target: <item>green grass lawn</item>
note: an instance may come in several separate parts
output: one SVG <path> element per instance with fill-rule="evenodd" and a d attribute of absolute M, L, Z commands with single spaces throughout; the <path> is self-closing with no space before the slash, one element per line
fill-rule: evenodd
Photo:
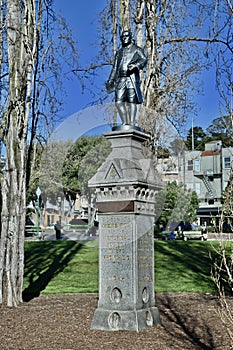
<path fill-rule="evenodd" d="M 210 256 L 210 251 L 213 257 L 213 243 L 192 240 L 187 242 L 183 241 L 156 241 L 155 246 L 155 290 L 159 292 L 165 291 L 174 292 L 215 292 L 215 287 L 211 275 L 211 268 L 212 264 Z"/>
<path fill-rule="evenodd" d="M 71 293 L 98 292 L 98 241 L 85 242 L 63 241 L 39 241 L 37 242 L 25 242 L 25 266 L 24 289 L 24 295 L 38 295 L 41 293 Z M 211 261 L 209 254 L 213 249 L 213 242 L 187 241 L 155 241 L 155 291 L 160 292 L 164 291 L 171 292 L 208 292 L 213 293 L 215 290 L 213 282 L 211 278 Z"/>
<path fill-rule="evenodd" d="M 83 244 L 81 242 L 69 241 L 37 241 L 35 242 L 25 242 L 25 263 L 24 286 L 24 294 L 40 294 L 40 292 L 47 293 L 71 293 L 94 292 L 98 292 L 98 249 L 97 242 L 90 242 Z"/>

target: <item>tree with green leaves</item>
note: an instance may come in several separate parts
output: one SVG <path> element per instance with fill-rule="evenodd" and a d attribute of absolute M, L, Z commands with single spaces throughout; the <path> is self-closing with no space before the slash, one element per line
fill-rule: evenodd
<path fill-rule="evenodd" d="M 202 127 L 198 126 L 194 126 L 194 127 L 189 129 L 186 139 L 185 144 L 188 150 L 204 150 L 205 144 L 205 143 L 207 140 L 206 133 L 204 132 Z"/>
<path fill-rule="evenodd" d="M 157 222 L 158 225 L 162 225 L 162 227 L 173 230 L 181 222 L 191 223 L 197 220 L 196 210 L 198 209 L 199 201 L 196 193 L 186 189 L 182 184 L 178 184 L 175 182 L 168 182 L 163 190 L 158 193 L 156 199 L 156 205 L 158 212 L 160 209 L 161 214 Z M 159 208 L 160 204 L 162 206 Z"/>
<path fill-rule="evenodd" d="M 75 200 L 77 194 L 81 195 L 85 195 L 88 191 L 88 181 L 95 173 L 110 152 L 110 146 L 108 142 L 104 137 L 94 136 L 83 136 L 78 138 L 74 144 L 70 146 L 67 152 L 63 166 L 62 171 L 62 185 L 64 189 L 66 196 L 70 196 L 71 199 Z"/>
<path fill-rule="evenodd" d="M 226 116 L 224 117 L 215 118 L 211 124 L 206 130 L 207 134 L 211 140 L 221 140 L 222 142 L 223 147 L 232 147 L 233 145 L 233 130 L 232 117 L 230 116 Z"/>
<path fill-rule="evenodd" d="M 97 169 L 101 166 L 110 152 L 111 148 L 109 143 L 104 137 L 94 136 L 83 136 L 77 140 L 67 151 L 66 157 L 63 164 L 62 171 L 62 184 L 66 199 L 73 205 L 75 201 L 77 194 L 86 198 L 89 205 L 89 224 L 91 219 L 91 212 L 92 200 L 90 191 L 88 187 L 88 182 L 92 176 L 96 173 Z"/>

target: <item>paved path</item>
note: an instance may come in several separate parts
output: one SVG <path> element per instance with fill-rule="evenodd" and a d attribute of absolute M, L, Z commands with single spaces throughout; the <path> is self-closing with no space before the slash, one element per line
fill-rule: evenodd
<path fill-rule="evenodd" d="M 85 231 L 80 232 L 74 231 L 62 231 L 61 238 L 60 240 L 71 240 L 75 241 L 84 240 L 93 240 L 98 238 L 98 236 L 90 236 L 85 234 Z M 43 240 L 48 241 L 56 241 L 56 239 L 55 230 L 49 228 L 44 230 L 43 239 Z M 36 234 L 35 236 L 31 237 L 26 237 L 25 239 L 30 241 L 41 240 Z"/>

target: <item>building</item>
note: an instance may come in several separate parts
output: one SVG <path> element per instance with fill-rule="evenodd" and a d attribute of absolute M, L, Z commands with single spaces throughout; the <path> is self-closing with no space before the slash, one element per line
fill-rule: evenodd
<path fill-rule="evenodd" d="M 213 218 L 219 215 L 221 211 L 223 191 L 226 187 L 229 180 L 233 163 L 233 147 L 223 148 L 221 141 L 212 141 L 205 144 L 205 151 L 199 151 L 195 150 L 191 151 L 185 151 L 181 154 L 177 156 L 173 156 L 167 159 L 159 159 L 158 169 L 164 181 L 175 181 L 178 183 L 183 183 L 187 188 L 196 192 L 200 202 L 197 214 L 201 225 L 205 220 L 209 225 Z"/>

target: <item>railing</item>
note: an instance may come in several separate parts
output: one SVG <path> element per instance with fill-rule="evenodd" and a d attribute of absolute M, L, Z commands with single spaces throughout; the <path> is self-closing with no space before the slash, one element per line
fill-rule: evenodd
<path fill-rule="evenodd" d="M 203 181 L 211 197 L 214 197 L 214 190 L 211 185 L 209 181 L 208 175 L 204 175 L 203 177 Z"/>

